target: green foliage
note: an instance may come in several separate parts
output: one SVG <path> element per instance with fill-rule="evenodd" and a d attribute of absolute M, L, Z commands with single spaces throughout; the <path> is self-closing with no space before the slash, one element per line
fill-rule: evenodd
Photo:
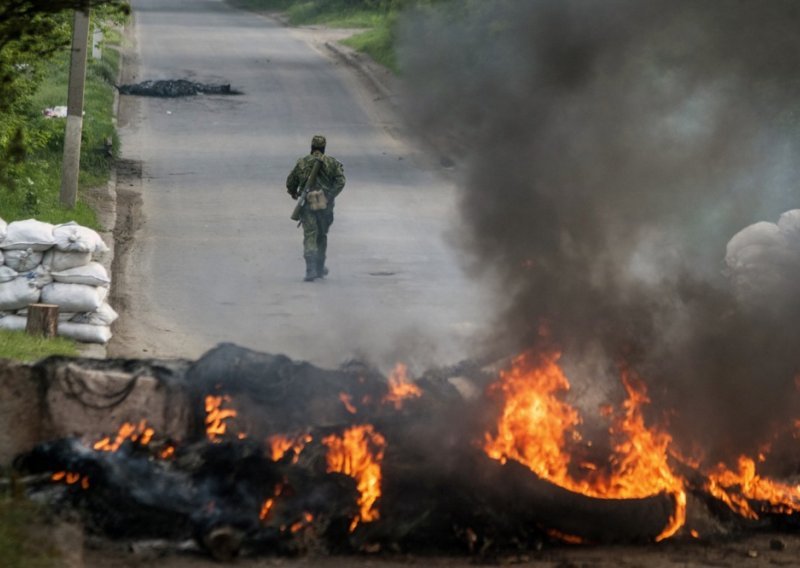
<path fill-rule="evenodd" d="M 67 210 L 60 206 L 59 197 L 65 123 L 64 119 L 49 119 L 43 116 L 42 109 L 66 104 L 69 62 L 69 51 L 61 51 L 40 64 L 42 79 L 34 92 L 27 96 L 27 100 L 12 117 L 21 130 L 24 159 L 20 161 L 6 160 L 6 178 L 0 177 L 0 217 L 8 221 L 33 217 L 52 223 L 61 223 L 73 220 L 83 225 L 98 228 L 95 213 L 79 200 L 75 209 Z M 119 35 L 113 28 L 105 27 L 102 59 L 88 61 L 84 103 L 84 115 L 79 183 L 81 188 L 94 187 L 106 183 L 110 172 L 111 162 L 106 142 L 110 138 L 115 153 L 118 147 L 118 140 L 112 121 L 112 107 L 114 99 L 114 84 L 120 63 L 119 52 L 110 44 L 119 43 Z"/>
<path fill-rule="evenodd" d="M 63 124 L 45 124 L 39 115 L 42 108 L 34 98 L 43 81 L 66 92 L 66 81 L 63 86 L 52 80 L 50 75 L 55 61 L 63 63 L 68 56 L 71 37 L 72 10 L 89 6 L 95 11 L 95 22 L 120 21 L 129 10 L 127 3 L 119 0 L 1 0 L 0 5 L 0 216 L 7 217 L 40 209 L 48 200 L 39 192 L 46 191 L 38 186 L 32 190 L 23 180 L 34 179 L 36 170 L 46 161 L 49 165 L 52 160 L 41 155 L 46 151 L 58 151 L 63 137 Z M 67 103 L 63 96 L 58 100 L 44 106 Z M 105 70 L 106 79 L 111 75 Z M 109 129 L 104 125 L 97 128 Z"/>
<path fill-rule="evenodd" d="M 390 69 L 396 73 L 399 72 L 394 47 L 395 36 L 393 24 L 385 23 L 371 29 L 346 39 L 340 42 L 355 49 L 369 54 L 374 60 Z"/>

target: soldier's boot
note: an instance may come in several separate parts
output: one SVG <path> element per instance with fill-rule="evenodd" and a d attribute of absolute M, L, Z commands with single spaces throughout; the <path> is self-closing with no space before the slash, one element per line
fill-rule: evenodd
<path fill-rule="evenodd" d="M 318 278 L 323 278 L 328 275 L 329 271 L 325 265 L 326 259 L 325 255 L 320 254 L 317 258 L 317 274 Z"/>
<path fill-rule="evenodd" d="M 316 279 L 320 276 L 317 271 L 318 261 L 316 255 L 305 255 L 306 267 L 306 273 L 304 279 L 304 281 L 308 282 Z"/>

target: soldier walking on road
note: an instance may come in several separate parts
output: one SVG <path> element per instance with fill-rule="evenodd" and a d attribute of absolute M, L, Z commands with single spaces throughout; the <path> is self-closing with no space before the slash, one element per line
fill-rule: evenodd
<path fill-rule="evenodd" d="M 325 155 L 326 140 L 324 136 L 316 135 L 311 140 L 311 153 L 299 159 L 287 179 L 286 188 L 294 200 L 301 199 L 299 218 L 304 234 L 303 246 L 306 265 L 305 281 L 312 281 L 318 278 L 324 278 L 328 271 L 325 266 L 327 247 L 327 234 L 334 218 L 333 214 L 335 199 L 342 191 L 346 182 L 341 162 L 332 157 Z"/>

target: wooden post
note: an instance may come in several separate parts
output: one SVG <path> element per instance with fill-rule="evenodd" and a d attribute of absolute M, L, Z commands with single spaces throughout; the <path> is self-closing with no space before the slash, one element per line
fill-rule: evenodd
<path fill-rule="evenodd" d="M 29 304 L 28 309 L 26 332 L 30 335 L 41 336 L 49 338 L 57 336 L 59 306 L 50 304 Z"/>
<path fill-rule="evenodd" d="M 67 103 L 68 109 L 65 134 L 60 195 L 60 203 L 67 208 L 72 209 L 76 206 L 80 159 L 83 112 L 84 91 L 87 56 L 89 21 L 89 11 L 87 7 L 86 11 L 78 10 L 74 12 L 71 60 L 70 66 Z"/>

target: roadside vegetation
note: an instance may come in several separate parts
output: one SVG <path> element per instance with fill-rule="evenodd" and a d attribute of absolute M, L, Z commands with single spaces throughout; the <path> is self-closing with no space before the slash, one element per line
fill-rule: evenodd
<path fill-rule="evenodd" d="M 283 13 L 290 25 L 324 24 L 331 27 L 348 28 L 363 28 L 364 30 L 341 42 L 346 45 L 369 55 L 375 60 L 396 73 L 400 72 L 396 55 L 397 27 L 400 16 L 408 11 L 430 9 L 438 5 L 446 4 L 449 0 L 227 0 L 234 6 L 255 11 Z"/>
<path fill-rule="evenodd" d="M 118 151 L 118 142 L 112 120 L 115 82 L 120 64 L 118 49 L 121 37 L 114 27 L 125 19 L 128 7 L 123 0 L 16 0 L 12 2 L 0 2 L 0 217 L 7 222 L 30 218 L 56 224 L 74 220 L 84 226 L 99 228 L 96 215 L 84 198 L 85 190 L 108 183 L 113 156 Z M 84 113 L 78 203 L 71 211 L 60 205 L 59 199 L 65 118 L 45 118 L 44 109 L 66 105 L 69 68 L 72 9 L 91 4 L 92 24 L 103 29 L 102 58 L 88 58 L 84 102 Z M 0 331 L 0 358 L 32 361 L 54 354 L 77 355 L 76 342 L 62 338 L 48 339 L 34 338 L 20 332 Z M 0 532 L 0 564 L 7 565 L 3 540 L 8 534 Z M 4 530 L 5 518 L 0 506 L 0 531 Z"/>
<path fill-rule="evenodd" d="M 25 362 L 33 362 L 52 355 L 74 356 L 78 354 L 76 343 L 70 339 L 59 337 L 48 339 L 31 336 L 23 332 L 16 332 L 0 330 L 0 358 L 19 360 Z"/>
<path fill-rule="evenodd" d="M 112 116 L 114 95 L 114 83 L 119 65 L 119 54 L 116 48 L 120 40 L 119 33 L 111 28 L 105 27 L 101 59 L 88 61 L 84 99 L 84 115 L 79 183 L 79 199 L 75 209 L 69 210 L 60 205 L 59 198 L 63 141 L 66 122 L 64 118 L 49 118 L 44 115 L 45 109 L 66 105 L 69 70 L 69 49 L 60 50 L 41 65 L 37 72 L 41 77 L 19 103 L 4 131 L 6 156 L 0 176 L 0 217 L 8 222 L 20 219 L 32 218 L 51 223 L 61 223 L 73 220 L 82 225 L 97 228 L 96 215 L 81 197 L 80 192 L 106 183 L 109 178 L 112 158 L 118 147 Z"/>

